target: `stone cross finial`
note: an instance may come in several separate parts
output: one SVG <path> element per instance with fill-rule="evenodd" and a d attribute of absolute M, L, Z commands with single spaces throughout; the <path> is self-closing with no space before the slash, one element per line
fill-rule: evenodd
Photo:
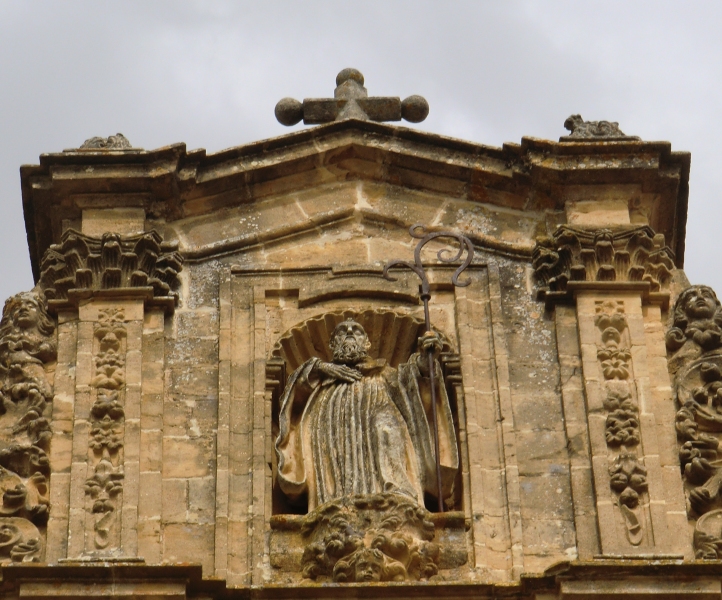
<path fill-rule="evenodd" d="M 292 98 L 284 98 L 276 104 L 275 113 L 277 119 L 282 125 L 291 126 L 303 120 L 304 124 L 319 124 L 348 119 L 379 121 L 398 121 L 402 119 L 415 123 L 421 122 L 427 117 L 429 110 L 428 102 L 422 97 L 417 95 L 410 96 L 401 101 L 399 97 L 369 97 L 364 85 L 364 77 L 357 69 L 347 68 L 337 74 L 334 98 L 308 98 L 301 102 Z"/>

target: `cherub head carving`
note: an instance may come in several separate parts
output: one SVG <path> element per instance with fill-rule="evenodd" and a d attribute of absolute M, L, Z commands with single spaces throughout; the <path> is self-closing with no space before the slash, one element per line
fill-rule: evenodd
<path fill-rule="evenodd" d="M 335 582 L 358 582 L 403 581 L 407 579 L 406 570 L 400 562 L 391 559 L 378 549 L 362 547 L 351 555 L 338 561 L 334 567 L 333 578 Z"/>
<path fill-rule="evenodd" d="M 680 295 L 675 305 L 675 326 L 678 320 L 712 319 L 720 308 L 720 303 L 716 296 L 715 292 L 710 287 L 702 285 L 697 285 L 686 289 Z"/>
<path fill-rule="evenodd" d="M 55 327 L 44 306 L 37 295 L 32 292 L 23 292 L 9 298 L 5 303 L 2 319 L 0 323 L 0 333 L 5 333 L 12 329 L 19 331 L 30 333 L 34 330 L 42 336 L 48 336 L 52 334 Z"/>
<path fill-rule="evenodd" d="M 702 350 L 707 351 L 719 348 L 722 344 L 722 306 L 715 293 L 710 287 L 702 285 L 695 285 L 684 290 L 679 296 L 675 304 L 673 315 L 673 327 L 667 332 L 666 343 L 669 350 L 679 350 L 688 340 L 698 345 Z"/>

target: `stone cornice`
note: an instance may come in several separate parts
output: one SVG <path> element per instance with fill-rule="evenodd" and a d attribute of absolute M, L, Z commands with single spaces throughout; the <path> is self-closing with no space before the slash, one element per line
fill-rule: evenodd
<path fill-rule="evenodd" d="M 581 594 L 590 598 L 630 598 L 630 585 L 639 593 L 652 597 L 656 594 L 683 599 L 719 596 L 722 561 L 682 561 L 679 557 L 656 555 L 632 557 L 605 557 L 592 561 L 575 561 L 556 564 L 539 575 L 522 574 L 520 581 L 496 583 L 483 581 L 470 583 L 440 582 L 436 583 L 350 584 L 332 584 L 297 586 L 287 585 L 227 587 L 225 580 L 203 578 L 200 565 L 187 564 L 152 566 L 120 559 L 100 561 L 66 561 L 57 565 L 34 563 L 10 565 L 2 569 L 3 589 L 8 592 L 34 598 L 56 597 L 64 591 L 66 597 L 103 598 L 112 591 L 130 595 L 145 592 L 144 597 L 181 597 L 219 600 L 226 599 L 287 600 L 293 598 L 317 599 L 370 598 L 381 600 L 412 597 L 421 600 L 436 598 L 458 599 L 465 598 L 502 598 L 513 600 L 541 598 L 579 598 Z"/>
<path fill-rule="evenodd" d="M 150 219 L 159 218 L 169 221 L 206 214 L 232 206 L 335 181 L 369 180 L 441 194 L 446 197 L 510 208 L 519 211 L 563 211 L 565 187 L 571 185 L 635 185 L 656 196 L 649 225 L 666 236 L 675 252 L 678 267 L 682 266 L 689 166 L 689 153 L 671 151 L 670 143 L 633 141 L 585 141 L 561 143 L 524 137 L 521 143 L 494 148 L 406 128 L 350 119 L 210 154 L 203 150 L 187 151 L 183 143 L 149 151 L 73 151 L 40 155 L 40 165 L 21 167 L 24 212 L 34 276 L 39 277 L 40 258 L 48 246 L 59 241 L 64 222 L 80 220 L 83 208 L 142 207 Z"/>

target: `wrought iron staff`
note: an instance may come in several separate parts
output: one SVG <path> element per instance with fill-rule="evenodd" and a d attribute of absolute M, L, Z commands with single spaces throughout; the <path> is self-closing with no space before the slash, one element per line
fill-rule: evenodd
<path fill-rule="evenodd" d="M 459 242 L 459 248 L 454 256 L 446 256 L 450 249 L 444 248 L 438 251 L 437 256 L 438 260 L 443 263 L 454 263 L 460 260 L 465 250 L 468 256 L 452 276 L 451 281 L 454 286 L 461 287 L 468 286 L 472 280 L 459 281 L 458 277 L 469 265 L 473 261 L 474 249 L 472 242 L 465 236 L 457 232 L 441 231 L 427 233 L 423 224 L 414 224 L 409 228 L 409 233 L 412 237 L 420 240 L 416 247 L 414 254 L 414 263 L 402 260 L 391 260 L 384 268 L 383 274 L 386 279 L 392 281 L 397 280 L 388 274 L 388 270 L 394 267 L 406 267 L 413 271 L 421 279 L 421 291 L 420 298 L 423 302 L 425 321 L 425 332 L 431 332 L 431 327 L 429 309 L 429 301 L 431 297 L 429 282 L 421 260 L 421 252 L 425 245 L 436 238 L 452 238 Z M 435 366 L 433 349 L 429 348 L 427 352 L 430 384 L 431 390 L 431 403 L 433 426 L 437 487 L 439 512 L 444 512 L 440 459 L 439 430 L 437 415 L 435 380 Z"/>

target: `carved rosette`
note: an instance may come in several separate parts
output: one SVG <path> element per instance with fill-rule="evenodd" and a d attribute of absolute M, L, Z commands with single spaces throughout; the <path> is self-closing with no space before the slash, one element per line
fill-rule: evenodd
<path fill-rule="evenodd" d="M 595 302 L 595 323 L 601 334 L 596 356 L 603 376 L 604 407 L 607 411 L 605 426 L 605 440 L 611 453 L 609 470 L 610 484 L 625 525 L 625 533 L 630 544 L 637 546 L 642 542 L 644 535 L 643 521 L 640 506 L 640 498 L 647 490 L 647 472 L 637 455 L 637 448 L 640 442 L 639 410 L 634 386 L 629 383 L 631 373 L 631 355 L 625 334 L 627 327 L 623 301 L 608 300 Z"/>
<path fill-rule="evenodd" d="M 697 285 L 686 289 L 679 295 L 674 308 L 672 325 L 666 335 L 670 373 L 675 374 L 675 387 L 677 408 L 675 424 L 679 446 L 679 456 L 685 484 L 688 515 L 696 524 L 694 538 L 695 555 L 699 559 L 722 559 L 722 462 L 719 455 L 722 438 L 722 307 L 712 288 Z"/>
<path fill-rule="evenodd" d="M 306 543 L 302 563 L 304 577 L 318 581 L 351 582 L 425 580 L 437 574 L 440 554 L 438 545 L 434 543 L 435 529 L 428 512 L 409 498 L 392 494 L 380 494 L 347 497 L 321 505 L 305 517 L 302 530 Z"/>
<path fill-rule="evenodd" d="M 53 375 L 57 352 L 54 321 L 48 315 L 44 296 L 34 291 L 19 294 L 7 300 L 0 323 L 0 376 L 2 380 L 0 391 L 0 486 L 2 493 L 2 506 L 0 510 L 0 561 L 26 562 L 37 561 L 43 556 L 45 529 L 49 511 L 48 480 L 50 473 L 48 454 L 51 440 L 50 415 L 53 392 Z"/>
<path fill-rule="evenodd" d="M 79 300 L 96 296 L 112 290 L 121 290 L 128 296 L 144 297 L 149 305 L 160 305 L 172 310 L 178 302 L 177 277 L 184 261 L 177 249 L 177 244 L 163 242 L 159 233 L 154 231 L 132 236 L 124 236 L 114 233 L 106 233 L 100 238 L 93 238 L 71 229 L 65 231 L 59 244 L 50 245 L 43 258 L 39 286 L 43 289 L 52 311 L 75 306 Z"/>
<path fill-rule="evenodd" d="M 590 231 L 561 225 L 552 238 L 539 239 L 534 250 L 532 262 L 536 279 L 540 285 L 538 297 L 549 303 L 571 299 L 575 290 L 589 289 L 602 290 L 640 290 L 646 301 L 667 304 L 669 296 L 668 288 L 674 266 L 672 250 L 665 246 L 663 234 L 655 234 L 648 226 L 622 231 L 599 230 Z"/>

